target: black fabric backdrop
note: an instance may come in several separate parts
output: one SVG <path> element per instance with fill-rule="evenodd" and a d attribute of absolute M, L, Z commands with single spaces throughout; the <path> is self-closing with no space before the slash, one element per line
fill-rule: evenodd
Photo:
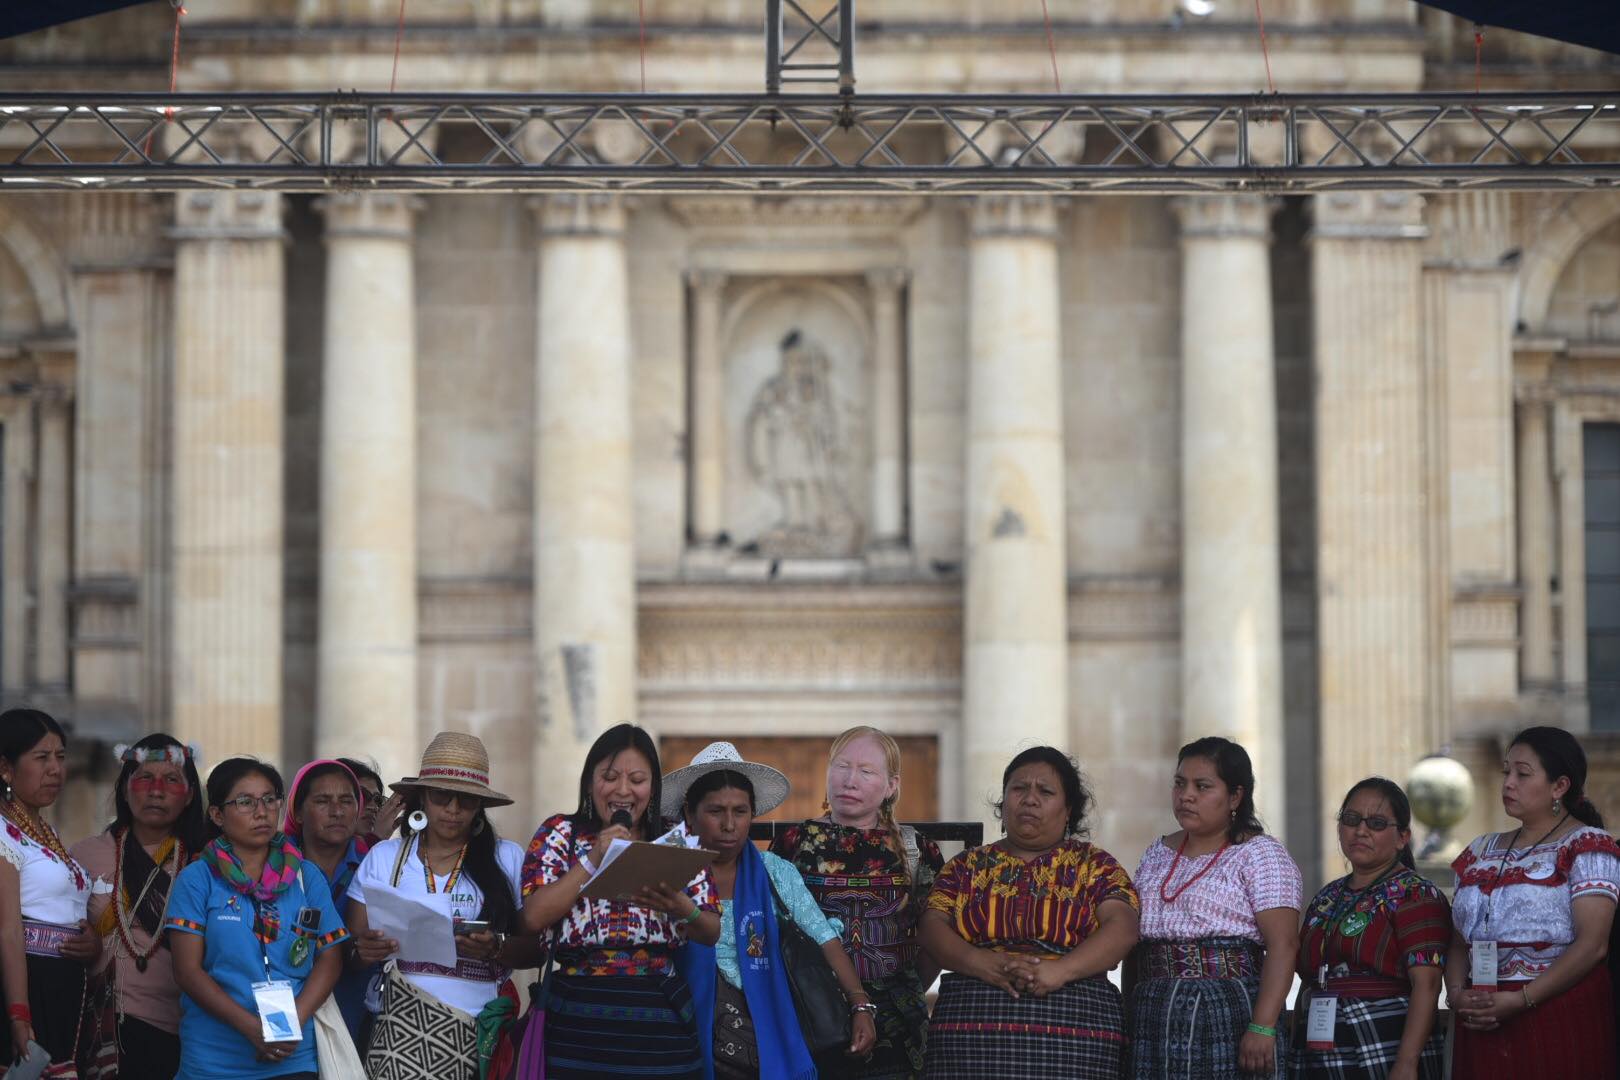
<path fill-rule="evenodd" d="M 155 0 L 0 0 L 0 37 L 11 37 L 93 15 L 150 2 Z"/>
<path fill-rule="evenodd" d="M 1620 54 L 1620 0 L 1420 0 L 1425 4 L 1487 26 L 1511 29 Z"/>

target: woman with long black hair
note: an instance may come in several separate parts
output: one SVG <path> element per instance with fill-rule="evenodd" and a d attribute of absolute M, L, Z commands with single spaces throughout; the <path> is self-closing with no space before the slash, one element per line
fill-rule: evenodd
<path fill-rule="evenodd" d="M 674 951 L 689 939 L 713 946 L 721 933 L 711 874 L 706 869 L 682 889 L 661 889 L 624 902 L 580 899 L 580 891 L 595 873 L 595 861 L 615 839 L 652 840 L 662 834 L 660 762 L 651 737 L 641 728 L 623 723 L 601 734 L 589 750 L 581 774 L 575 812 L 550 816 L 532 838 L 523 867 L 524 921 L 528 930 L 549 936 L 556 964 L 549 993 L 545 1023 L 545 1075 L 551 1080 L 598 1077 L 701 1078 L 703 1063 L 690 987 L 674 968 Z M 632 824 L 613 823 L 621 812 Z"/>
<path fill-rule="evenodd" d="M 363 968 L 385 962 L 400 946 L 369 927 L 367 899 L 386 892 L 404 895 L 447 894 L 453 920 L 483 925 L 456 936 L 457 963 L 452 967 L 396 959 L 385 977 L 381 1007 L 367 1052 L 368 1075 L 389 1080 L 475 1080 L 479 1073 L 477 1035 L 480 1014 L 502 995 L 512 969 L 534 966 L 541 954 L 536 939 L 518 933 L 518 885 L 524 852 L 519 845 L 499 838 L 485 808 L 510 804 L 512 800 L 489 786 L 489 757 L 480 739 L 464 733 L 440 732 L 424 751 L 419 772 L 392 785 L 403 797 L 405 813 L 400 837 L 382 841 L 369 851 L 348 891 L 348 923 L 357 943 L 351 964 Z"/>
<path fill-rule="evenodd" d="M 1530 1076 L 1607 1077 L 1615 1073 L 1617 1056 L 1613 991 L 1604 963 L 1620 893 L 1620 846 L 1603 827 L 1603 818 L 1585 792 L 1587 761 L 1579 742 L 1564 729 L 1541 726 L 1521 731 L 1510 744 L 1503 762 L 1502 805 L 1520 824 L 1513 831 L 1479 836 L 1452 864 L 1458 881 L 1453 900 L 1454 934 L 1446 971 L 1448 998 L 1458 1016 L 1453 1072 L 1458 1077 Z"/>
<path fill-rule="evenodd" d="M 49 1054 L 51 1077 L 76 1077 L 80 1026 L 87 984 L 86 968 L 100 958 L 101 940 L 85 920 L 91 880 L 40 813 L 57 801 L 66 780 L 66 740 L 62 727 L 46 712 L 18 707 L 0 714 L 0 970 L 9 1021 L 0 1037 L 0 1064 L 22 1059 L 33 1040 Z"/>
<path fill-rule="evenodd" d="M 180 989 L 175 981 L 172 956 L 163 927 L 174 881 L 208 841 L 204 793 L 191 750 L 170 735 L 154 732 L 130 746 L 115 747 L 121 767 L 113 787 L 114 819 L 107 829 L 76 844 L 70 851 L 94 881 L 88 916 L 104 943 L 103 963 L 108 966 L 115 1005 L 120 1080 L 170 1080 L 179 1068 Z"/>

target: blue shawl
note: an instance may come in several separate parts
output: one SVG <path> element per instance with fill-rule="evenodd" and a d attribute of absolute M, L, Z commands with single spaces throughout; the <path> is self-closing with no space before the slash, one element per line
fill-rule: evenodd
<path fill-rule="evenodd" d="M 742 988 L 755 1029 L 761 1076 L 791 1080 L 816 1080 L 818 1075 L 799 1027 L 781 951 L 774 890 L 761 853 L 749 842 L 740 854 L 731 910 Z M 703 1051 L 705 1080 L 714 1079 L 713 1045 L 718 971 L 714 947 L 688 941 L 676 954 L 677 968 L 689 984 L 696 1009 L 698 1041 Z"/>

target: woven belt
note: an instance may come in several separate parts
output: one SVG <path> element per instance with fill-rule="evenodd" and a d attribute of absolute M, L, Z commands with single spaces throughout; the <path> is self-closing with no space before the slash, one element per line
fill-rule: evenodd
<path fill-rule="evenodd" d="M 1336 996 L 1365 999 L 1378 999 L 1408 996 L 1411 992 L 1410 981 L 1379 974 L 1359 973 L 1328 978 L 1323 988 L 1324 993 Z"/>
<path fill-rule="evenodd" d="M 423 962 L 398 961 L 398 970 L 405 974 L 463 979 L 476 982 L 501 982 L 511 974 L 508 970 L 493 962 L 468 959 L 460 959 L 454 967 L 450 967 Z"/>
<path fill-rule="evenodd" d="M 615 949 L 596 949 L 565 952 L 557 955 L 557 974 L 569 976 L 628 976 L 665 975 L 674 969 L 669 950 L 662 948 L 640 948 L 635 950 Z"/>
<path fill-rule="evenodd" d="M 61 945 L 69 938 L 76 936 L 81 932 L 78 926 L 66 926 L 33 920 L 23 919 L 23 931 L 25 954 L 46 957 L 61 957 Z"/>
<path fill-rule="evenodd" d="M 1141 977 L 1149 978 L 1258 978 L 1262 965 L 1261 948 L 1253 943 L 1209 943 L 1201 941 L 1148 940 L 1142 943 Z"/>

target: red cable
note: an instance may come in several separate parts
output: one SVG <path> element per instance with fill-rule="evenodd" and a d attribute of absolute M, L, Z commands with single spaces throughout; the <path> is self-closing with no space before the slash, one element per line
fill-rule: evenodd
<path fill-rule="evenodd" d="M 178 64 L 180 53 L 181 19 L 187 12 L 179 0 L 170 0 L 176 12 L 172 36 L 170 77 L 168 90 L 171 95 L 176 92 Z M 148 135 L 142 153 L 149 158 L 153 139 L 155 135 L 155 130 Z M 165 123 L 172 122 L 173 106 L 166 106 L 164 110 Z"/>
<path fill-rule="evenodd" d="M 390 86 L 390 94 L 394 93 L 397 86 L 397 78 L 403 29 L 405 18 L 406 0 L 400 0 L 393 54 L 393 65 Z"/>
<path fill-rule="evenodd" d="M 645 11 L 645 0 L 638 0 L 639 45 L 640 63 L 640 89 L 642 94 L 646 94 L 646 34 Z"/>
<path fill-rule="evenodd" d="M 1055 91 L 1059 94 L 1063 93 L 1059 76 L 1053 29 L 1048 7 L 1047 0 L 1041 0 L 1045 29 L 1051 62 Z"/>
<path fill-rule="evenodd" d="M 1475 92 L 1477 96 L 1481 91 L 1482 50 L 1484 42 L 1484 28 L 1482 24 L 1476 23 L 1474 27 L 1475 62 Z"/>
<path fill-rule="evenodd" d="M 1273 94 L 1277 92 L 1271 69 L 1267 39 L 1261 4 L 1261 0 L 1255 0 L 1255 8 L 1259 28 L 1260 42 L 1265 65 L 1267 83 L 1269 92 Z"/>

